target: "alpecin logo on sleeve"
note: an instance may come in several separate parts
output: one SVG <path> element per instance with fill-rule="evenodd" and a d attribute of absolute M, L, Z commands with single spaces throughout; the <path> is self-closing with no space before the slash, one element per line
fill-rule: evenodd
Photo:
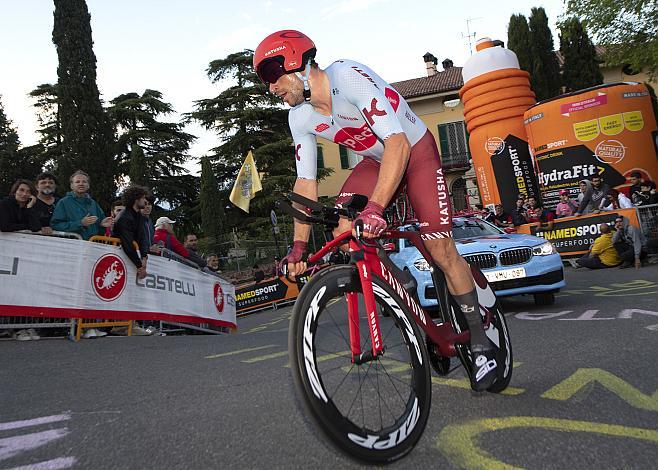
<path fill-rule="evenodd" d="M 95 293 L 101 300 L 109 302 L 118 298 L 122 293 L 126 285 L 126 267 L 122 259 L 114 254 L 106 254 L 97 260 L 92 271 L 92 285 Z"/>
<path fill-rule="evenodd" d="M 213 291 L 213 296 L 216 308 L 219 313 L 222 313 L 224 308 L 224 295 L 223 290 L 220 284 L 221 283 L 215 283 Z"/>

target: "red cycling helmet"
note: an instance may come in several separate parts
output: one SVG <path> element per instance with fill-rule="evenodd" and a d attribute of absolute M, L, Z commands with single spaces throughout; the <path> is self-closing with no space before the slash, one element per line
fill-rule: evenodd
<path fill-rule="evenodd" d="M 269 35 L 259 44 L 254 53 L 253 64 L 254 69 L 263 82 L 267 84 L 276 82 L 282 75 L 304 70 L 308 61 L 314 59 L 316 52 L 316 47 L 312 40 L 301 32 L 294 30 L 282 30 Z"/>

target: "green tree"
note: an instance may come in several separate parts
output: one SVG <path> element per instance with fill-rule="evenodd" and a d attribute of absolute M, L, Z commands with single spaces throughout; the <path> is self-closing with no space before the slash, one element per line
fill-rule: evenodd
<path fill-rule="evenodd" d="M 42 169 L 41 161 L 38 156 L 40 148 L 36 146 L 25 148 L 20 148 L 20 142 L 19 137 L 11 122 L 6 115 L 1 100 L 0 103 L 0 198 L 8 195 L 12 184 L 18 179 L 26 179 L 33 180 Z"/>
<path fill-rule="evenodd" d="M 274 95 L 267 93 L 267 88 L 258 78 L 252 67 L 253 51 L 246 50 L 230 54 L 226 58 L 212 61 L 207 70 L 208 77 L 215 83 L 221 80 L 228 80 L 233 84 L 213 98 L 195 101 L 195 110 L 188 117 L 199 122 L 207 129 L 215 131 L 222 142 L 209 156 L 221 190 L 229 193 L 247 152 L 253 149 L 258 171 L 267 174 L 263 181 L 264 190 L 252 201 L 249 214 L 239 213 L 232 210 L 228 212 L 227 230 L 235 226 L 246 227 L 253 235 L 268 230 L 269 213 L 278 194 L 291 190 L 295 173 L 291 138 L 287 123 L 287 110 L 283 109 Z"/>
<path fill-rule="evenodd" d="M 598 45 L 604 46 L 604 60 L 611 65 L 629 65 L 631 69 L 639 71 L 647 66 L 650 76 L 655 77 L 658 65 L 658 3 L 654 0 L 566 0 L 567 7 L 566 14 L 580 18 L 595 39 Z"/>
<path fill-rule="evenodd" d="M 532 60 L 530 32 L 527 20 L 525 16 L 521 14 L 515 14 L 510 17 L 508 28 L 508 49 L 512 50 L 516 55 L 519 61 L 520 68 L 531 73 L 532 71 Z"/>
<path fill-rule="evenodd" d="M 116 164 L 114 152 L 114 135 L 108 118 L 101 104 L 96 79 L 96 59 L 93 49 L 90 15 L 85 0 L 54 0 L 55 7 L 54 16 L 53 41 L 56 47 L 58 56 L 58 77 L 57 90 L 59 115 L 61 120 L 62 142 L 62 154 L 57 163 L 57 171 L 61 177 L 67 178 L 76 169 L 82 169 L 90 174 L 92 181 L 92 192 L 103 208 L 107 210 L 116 193 Z"/>
<path fill-rule="evenodd" d="M 228 202 L 225 194 L 223 197 L 219 189 L 219 185 L 210 161 L 208 157 L 201 157 L 201 173 L 199 199 L 199 205 L 201 220 L 201 226 L 203 234 L 208 240 L 206 244 L 207 249 L 218 254 L 225 255 L 227 246 L 221 244 L 225 241 L 222 236 L 225 216 L 224 207 Z"/>
<path fill-rule="evenodd" d="M 40 134 L 39 141 L 43 150 L 41 156 L 47 169 L 53 170 L 62 157 L 62 145 L 63 141 L 57 93 L 57 85 L 49 84 L 42 84 L 28 94 L 36 100 L 35 105 L 37 118 L 40 126 L 36 131 Z"/>
<path fill-rule="evenodd" d="M 173 191 L 170 185 L 170 179 L 188 173 L 182 165 L 190 159 L 189 148 L 195 139 L 193 135 L 184 132 L 182 123 L 161 121 L 162 118 L 174 112 L 172 105 L 162 100 L 162 93 L 156 90 L 147 89 L 141 95 L 135 92 L 125 93 L 111 100 L 108 112 L 116 129 L 119 172 L 129 177 L 131 182 L 149 187 L 160 201 L 166 201 L 170 203 L 179 197 L 178 193 Z"/>
<path fill-rule="evenodd" d="M 562 76 L 562 81 L 566 92 L 579 90 L 598 85 L 603 83 L 603 77 L 599 68 L 599 62 L 596 56 L 596 51 L 594 46 L 581 22 L 576 18 L 569 18 L 560 24 L 560 51 L 564 61 Z"/>
<path fill-rule="evenodd" d="M 531 43 L 532 65 L 531 78 L 531 86 L 537 97 L 538 101 L 554 97 L 560 94 L 561 80 L 558 61 L 554 51 L 553 37 L 548 24 L 548 19 L 544 9 L 533 7 L 531 13 L 529 20 L 529 24 Z"/>

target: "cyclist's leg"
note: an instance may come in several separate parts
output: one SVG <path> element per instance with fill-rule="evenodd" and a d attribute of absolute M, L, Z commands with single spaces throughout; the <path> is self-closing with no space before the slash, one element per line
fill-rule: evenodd
<path fill-rule="evenodd" d="M 475 389 L 484 390 L 490 386 L 496 378 L 491 362 L 495 353 L 485 334 L 481 319 L 477 293 L 469 265 L 458 253 L 452 235 L 452 210 L 446 181 L 443 172 L 437 147 L 434 139 L 429 131 L 412 149 L 410 160 L 405 176 L 409 200 L 419 222 L 421 236 L 433 259 L 441 268 L 445 275 L 449 290 L 459 305 L 468 323 L 471 336 L 471 343 L 476 371 L 475 375 L 481 379 L 474 384 Z M 483 371 L 490 373 L 478 373 L 479 362 Z"/>

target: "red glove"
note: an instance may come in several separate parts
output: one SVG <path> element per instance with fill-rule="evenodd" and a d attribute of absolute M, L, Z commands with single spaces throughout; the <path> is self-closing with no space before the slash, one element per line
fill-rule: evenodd
<path fill-rule="evenodd" d="M 293 264 L 302 261 L 303 256 L 306 252 L 307 248 L 307 242 L 299 240 L 295 240 L 291 251 L 285 259 L 285 262 Z"/>
<path fill-rule="evenodd" d="M 363 220 L 363 231 L 374 235 L 378 235 L 387 228 L 387 223 L 383 216 L 384 207 L 370 200 L 367 205 L 354 222 L 355 224 L 359 220 Z"/>

